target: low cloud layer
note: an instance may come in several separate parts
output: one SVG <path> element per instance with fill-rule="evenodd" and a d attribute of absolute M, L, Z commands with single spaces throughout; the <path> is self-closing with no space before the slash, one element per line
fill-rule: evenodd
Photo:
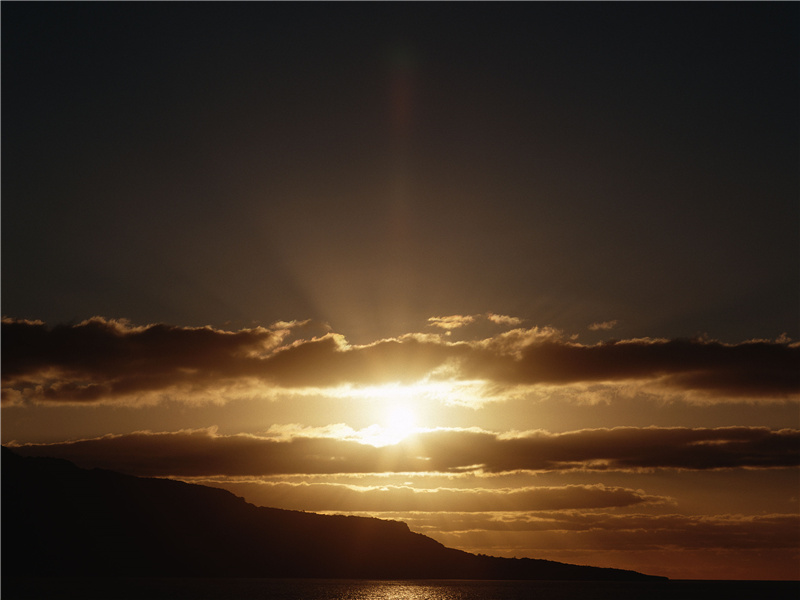
<path fill-rule="evenodd" d="M 790 467 L 800 465 L 800 430 L 771 430 L 759 427 L 693 428 L 621 428 L 590 429 L 558 434 L 539 431 L 502 435 L 480 430 L 446 429 L 421 432 L 394 445 L 377 447 L 350 439 L 331 437 L 328 429 L 316 437 L 311 430 L 291 436 L 219 435 L 212 429 L 159 433 L 143 432 L 52 444 L 13 444 L 14 449 L 24 455 L 51 456 L 69 459 L 83 466 L 108 468 L 138 475 L 161 476 L 255 476 L 297 474 L 436 472 L 450 473 L 471 472 L 497 473 L 517 471 L 535 471 L 677 469 L 693 470 Z"/>
<path fill-rule="evenodd" d="M 83 403 L 112 402 L 153 402 L 164 396 L 190 401 L 217 390 L 220 401 L 232 390 L 253 394 L 275 390 L 320 389 L 346 385 L 409 384 L 423 380 L 481 381 L 493 389 L 584 384 L 620 385 L 638 383 L 678 392 L 700 394 L 713 401 L 740 398 L 786 399 L 800 396 L 800 345 L 786 341 L 750 341 L 734 344 L 705 340 L 670 340 L 636 339 L 583 345 L 550 328 L 513 329 L 478 340 L 456 342 L 441 334 L 413 334 L 351 347 L 342 336 L 334 334 L 288 342 L 293 323 L 229 332 L 208 327 L 186 328 L 164 325 L 135 326 L 98 317 L 77 325 L 49 327 L 41 323 L 4 318 L 2 336 L 3 403 L 10 404 L 30 402 Z M 475 319 L 458 315 L 431 320 L 436 327 L 456 328 Z M 507 327 L 518 324 L 513 318 L 490 315 L 484 319 Z"/>
<path fill-rule="evenodd" d="M 646 494 L 642 491 L 613 486 L 593 485 L 545 486 L 501 489 L 473 488 L 420 488 L 398 485 L 362 486 L 333 483 L 298 483 L 267 481 L 261 482 L 211 481 L 200 479 L 196 483 L 225 488 L 257 505 L 313 511 L 365 512 L 448 511 L 462 512 L 498 510 L 513 511 L 547 511 L 622 508 L 641 505 L 666 503 L 669 499 Z M 406 517 L 394 517 L 402 521 Z"/>
<path fill-rule="evenodd" d="M 597 545 L 601 539 L 606 549 L 646 549 L 669 547 L 688 549 L 739 548 L 775 548 L 796 549 L 798 518 L 796 514 L 775 514 L 747 515 L 735 514 L 707 515 L 620 513 L 580 510 L 509 512 L 420 512 L 412 514 L 385 512 L 377 516 L 389 519 L 404 519 L 413 530 L 439 537 L 447 533 L 464 535 L 475 532 L 532 533 L 546 538 L 548 532 L 557 533 L 562 541 L 568 540 L 576 546 Z"/>

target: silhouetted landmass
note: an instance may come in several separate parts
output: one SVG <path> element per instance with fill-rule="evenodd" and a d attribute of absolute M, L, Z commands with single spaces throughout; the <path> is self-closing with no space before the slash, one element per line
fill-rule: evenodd
<path fill-rule="evenodd" d="M 86 470 L 60 459 L 22 457 L 2 448 L 2 573 L 18 577 L 263 577 L 388 579 L 513 579 L 582 580 L 646 580 L 655 578 L 631 571 L 571 565 L 544 560 L 495 558 L 447 548 L 430 538 L 410 531 L 405 523 L 363 517 L 331 516 L 255 506 L 224 490 L 170 480 L 135 477 L 101 469 Z"/>

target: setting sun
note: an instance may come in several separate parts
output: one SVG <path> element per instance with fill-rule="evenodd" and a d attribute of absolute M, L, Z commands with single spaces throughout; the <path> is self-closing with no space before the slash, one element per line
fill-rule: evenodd
<path fill-rule="evenodd" d="M 420 426 L 420 411 L 421 403 L 430 391 L 426 384 L 405 385 L 393 384 L 363 388 L 354 395 L 364 396 L 375 400 L 380 405 L 376 417 L 379 421 L 363 431 L 364 442 L 377 446 L 383 446 L 395 444 L 417 431 Z"/>
<path fill-rule="evenodd" d="M 387 412 L 387 419 L 383 435 L 387 443 L 395 443 L 414 433 L 417 427 L 416 417 L 416 413 L 410 406 L 398 404 L 389 408 Z"/>

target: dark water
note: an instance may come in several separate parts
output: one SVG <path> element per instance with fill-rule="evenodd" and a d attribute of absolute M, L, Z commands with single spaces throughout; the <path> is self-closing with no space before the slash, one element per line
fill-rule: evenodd
<path fill-rule="evenodd" d="M 798 599 L 800 595 L 800 582 L 678 581 L 654 582 L 499 581 L 427 580 L 387 581 L 289 579 L 157 578 L 126 579 L 78 578 L 27 579 L 2 577 L 2 600 L 48 600 L 52 599 L 101 600 L 566 600 L 570 599 L 649 600 L 682 600 L 696 598 L 715 600 L 745 599 L 749 600 Z"/>

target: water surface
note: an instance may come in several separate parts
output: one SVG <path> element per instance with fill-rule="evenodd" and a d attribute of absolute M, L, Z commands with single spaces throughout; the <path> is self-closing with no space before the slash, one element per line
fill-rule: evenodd
<path fill-rule="evenodd" d="M 25 578 L 2 577 L 2 598 L 6 600 L 40 600 L 44 599 L 107 600 L 569 600 L 573 599 L 588 600 L 683 600 L 695 598 L 729 600 L 745 599 L 775 600 L 800 598 L 800 582 L 682 581 L 626 582 L 421 580 L 389 581 L 298 579 L 194 578 Z"/>

